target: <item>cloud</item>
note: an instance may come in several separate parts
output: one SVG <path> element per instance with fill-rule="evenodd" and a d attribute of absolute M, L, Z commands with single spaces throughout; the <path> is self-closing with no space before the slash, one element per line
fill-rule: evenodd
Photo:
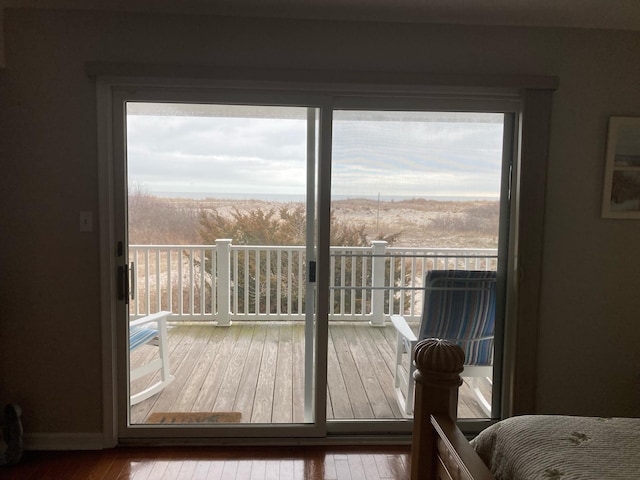
<path fill-rule="evenodd" d="M 481 114 L 427 114 L 420 112 L 336 112 L 333 129 L 332 174 L 332 188 L 335 195 L 357 195 L 466 196 L 498 196 L 502 155 L 502 116 Z M 294 115 L 258 115 L 251 117 L 241 115 L 195 116 L 171 114 L 128 115 L 127 120 L 127 148 L 129 181 L 142 185 L 152 193 L 185 192 L 203 192 L 214 196 L 234 193 L 291 194 L 303 195 L 306 188 L 306 133 L 305 107 Z"/>

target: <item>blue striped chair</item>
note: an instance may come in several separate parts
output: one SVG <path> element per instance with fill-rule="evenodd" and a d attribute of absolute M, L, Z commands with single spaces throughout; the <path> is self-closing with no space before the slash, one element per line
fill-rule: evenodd
<path fill-rule="evenodd" d="M 477 378 L 481 377 L 492 378 L 493 362 L 496 301 L 496 271 L 433 270 L 426 275 L 424 285 L 423 310 L 417 335 L 412 330 L 403 316 L 392 315 L 391 320 L 397 331 L 397 343 L 394 382 L 399 404 L 405 416 L 411 416 L 413 412 L 414 388 L 413 373 L 415 369 L 411 358 L 416 342 L 426 338 L 438 338 L 450 340 L 460 345 L 465 353 L 465 368 L 461 376 Z M 491 412 L 491 405 L 480 392 L 475 384 L 474 389 L 480 405 L 489 417 Z M 410 358 L 408 367 L 403 359 L 404 354 L 409 354 Z"/>
<path fill-rule="evenodd" d="M 130 407 L 158 393 L 174 380 L 174 376 L 170 374 L 169 354 L 167 338 L 166 318 L 172 313 L 168 311 L 162 311 L 131 321 L 129 329 L 129 347 L 130 353 L 143 345 L 152 344 L 159 348 L 159 356 L 146 363 L 131 369 L 130 374 L 130 383 L 142 377 L 159 371 L 160 375 L 158 380 L 143 390 L 134 394 L 130 392 Z"/>

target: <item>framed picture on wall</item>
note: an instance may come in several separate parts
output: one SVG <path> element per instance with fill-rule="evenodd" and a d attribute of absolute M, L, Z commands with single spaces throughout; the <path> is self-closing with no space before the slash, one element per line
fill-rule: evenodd
<path fill-rule="evenodd" d="M 640 117 L 610 117 L 609 121 L 604 180 L 604 188 L 602 208 L 602 218 L 631 218 L 640 219 Z"/>

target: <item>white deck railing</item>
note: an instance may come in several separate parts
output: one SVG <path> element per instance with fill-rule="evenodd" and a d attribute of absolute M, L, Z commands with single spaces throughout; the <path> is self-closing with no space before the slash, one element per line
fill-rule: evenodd
<path fill-rule="evenodd" d="M 305 306 L 306 260 L 305 246 L 235 246 L 228 240 L 217 240 L 215 245 L 130 245 L 129 256 L 132 264 L 130 314 L 134 318 L 162 310 L 172 311 L 171 321 L 215 321 L 221 326 L 236 320 L 303 320 Z M 387 242 L 375 240 L 370 247 L 330 247 L 330 320 L 368 321 L 375 325 L 383 325 L 390 314 L 401 314 L 416 320 L 420 317 L 422 281 L 426 272 L 433 269 L 496 270 L 497 251 L 492 249 L 428 248 L 388 247 Z"/>

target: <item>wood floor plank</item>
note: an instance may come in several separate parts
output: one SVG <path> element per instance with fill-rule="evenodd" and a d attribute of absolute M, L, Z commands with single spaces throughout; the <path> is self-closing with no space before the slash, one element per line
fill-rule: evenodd
<path fill-rule="evenodd" d="M 273 460 L 267 461 L 265 468 L 265 480 L 279 480 L 280 466 L 279 461 Z"/>
<path fill-rule="evenodd" d="M 253 460 L 249 459 L 238 462 L 238 468 L 236 472 L 235 480 L 251 480 L 251 473 L 253 464 Z"/>
<path fill-rule="evenodd" d="M 337 471 L 335 461 L 335 456 L 331 454 L 325 455 L 324 464 L 324 478 L 327 480 L 337 480 Z"/>
<path fill-rule="evenodd" d="M 191 479 L 194 480 L 207 480 L 210 467 L 210 462 L 203 460 L 196 461 L 194 470 Z"/>
<path fill-rule="evenodd" d="M 238 468 L 238 460 L 229 460 L 224 462 L 224 465 L 222 473 L 222 478 L 225 480 L 230 479 L 228 480 L 236 479 L 236 475 Z"/>
<path fill-rule="evenodd" d="M 389 466 L 388 459 L 387 455 L 379 454 L 374 454 L 370 456 L 372 461 L 370 463 L 375 465 L 378 474 L 381 479 L 391 478 L 392 474 L 391 470 Z"/>
<path fill-rule="evenodd" d="M 252 467 L 251 471 L 250 480 L 261 480 L 265 478 L 266 472 L 266 460 L 254 460 L 252 463 Z"/>
<path fill-rule="evenodd" d="M 209 469 L 207 475 L 207 480 L 224 480 L 222 476 L 224 468 L 224 463 L 220 461 L 210 461 Z"/>
<path fill-rule="evenodd" d="M 207 474 L 209 465 L 208 462 L 202 462 L 197 460 L 190 459 L 183 461 L 182 466 L 175 480 L 202 480 L 206 479 Z"/>
<path fill-rule="evenodd" d="M 148 478 L 151 480 L 163 478 L 167 478 L 168 473 L 167 471 L 171 462 L 165 459 L 154 462 L 153 467 L 150 472 Z"/>
<path fill-rule="evenodd" d="M 348 458 L 344 456 L 340 456 L 339 458 L 335 458 L 334 462 L 336 470 L 336 480 L 352 480 L 351 473 L 349 466 L 349 462 Z"/>
<path fill-rule="evenodd" d="M 117 457 L 113 462 L 104 476 L 102 480 L 116 480 L 122 478 L 128 478 L 128 470 L 129 466 L 127 460 L 121 457 Z"/>
<path fill-rule="evenodd" d="M 362 461 L 361 455 L 350 455 L 348 458 L 349 469 L 352 480 L 376 480 L 376 477 L 367 477 Z"/>

